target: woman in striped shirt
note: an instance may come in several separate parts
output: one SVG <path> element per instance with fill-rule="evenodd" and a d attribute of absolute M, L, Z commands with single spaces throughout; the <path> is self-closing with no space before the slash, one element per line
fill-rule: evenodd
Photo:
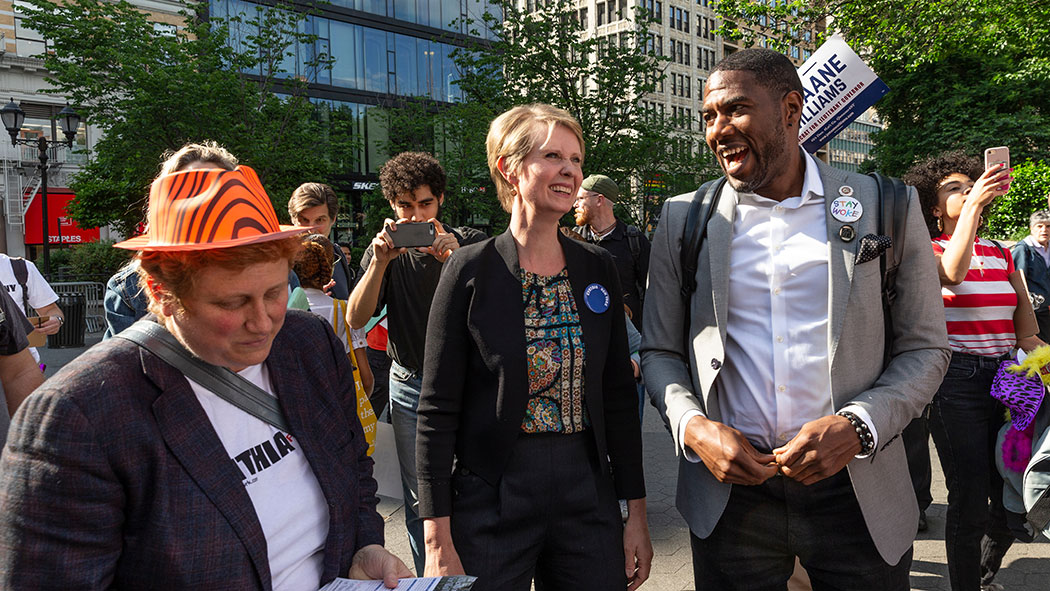
<path fill-rule="evenodd" d="M 983 209 L 1009 189 L 1010 171 L 997 166 L 982 171 L 979 161 L 956 151 L 918 162 L 903 179 L 917 188 L 936 254 L 952 357 L 947 373 L 931 404 L 929 424 L 944 473 L 949 494 L 945 538 L 952 591 L 972 591 L 1002 588 L 991 582 L 1013 538 L 1005 526 L 1005 513 L 1002 506 L 1002 482 L 994 463 L 994 442 L 1004 420 L 1004 408 L 990 394 L 991 383 L 1001 360 L 1016 346 L 1027 351 L 1043 344 L 1028 327 L 1029 303 L 1010 253 L 996 242 L 976 236 Z"/>

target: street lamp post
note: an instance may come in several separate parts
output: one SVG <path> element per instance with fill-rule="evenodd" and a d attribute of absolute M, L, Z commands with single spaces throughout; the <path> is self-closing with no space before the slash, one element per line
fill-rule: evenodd
<path fill-rule="evenodd" d="M 0 117 L 4 126 L 10 135 L 13 146 L 24 145 L 37 147 L 41 173 L 41 180 L 42 214 L 44 277 L 50 281 L 50 238 L 48 208 L 48 175 L 49 147 L 54 146 L 66 146 L 72 148 L 81 118 L 68 104 L 59 112 L 59 124 L 66 139 L 48 141 L 46 137 L 42 135 L 36 140 L 17 137 L 20 131 L 25 118 L 25 113 L 13 99 L 0 110 Z"/>

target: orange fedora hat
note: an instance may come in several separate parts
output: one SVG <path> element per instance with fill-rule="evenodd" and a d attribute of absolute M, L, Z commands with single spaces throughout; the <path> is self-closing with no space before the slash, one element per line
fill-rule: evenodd
<path fill-rule="evenodd" d="M 116 244 L 118 248 L 147 251 L 190 251 L 232 247 L 274 240 L 303 233 L 304 228 L 279 224 L 274 208 L 255 171 L 245 165 L 233 170 L 217 169 L 201 169 L 181 171 L 159 177 L 152 183 L 147 216 L 147 233 Z"/>

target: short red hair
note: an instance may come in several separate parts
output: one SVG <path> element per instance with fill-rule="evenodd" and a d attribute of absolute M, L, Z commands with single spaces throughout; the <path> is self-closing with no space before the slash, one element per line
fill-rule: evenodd
<path fill-rule="evenodd" d="M 162 316 L 163 297 L 167 294 L 181 307 L 180 298 L 192 293 L 196 280 L 203 268 L 216 266 L 235 272 L 255 264 L 272 262 L 284 259 L 290 267 L 301 247 L 301 239 L 298 235 L 286 238 L 242 246 L 194 251 L 140 251 L 136 258 L 139 264 L 140 283 L 149 298 L 149 311 L 158 316 Z M 164 292 L 159 294 L 147 288 L 150 280 L 164 287 Z"/>

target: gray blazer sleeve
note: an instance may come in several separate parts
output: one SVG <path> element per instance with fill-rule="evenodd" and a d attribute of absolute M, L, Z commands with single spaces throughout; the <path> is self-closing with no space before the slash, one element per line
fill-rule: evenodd
<path fill-rule="evenodd" d="M 676 453 L 681 453 L 682 446 L 678 438 L 678 425 L 685 412 L 696 411 L 708 416 L 701 400 L 693 393 L 699 391 L 692 380 L 684 330 L 690 319 L 686 318 L 686 309 L 680 290 L 681 283 L 680 250 L 684 220 L 692 194 L 669 199 L 664 203 L 658 225 L 653 238 L 649 268 L 649 287 L 644 305 L 642 354 L 642 370 L 649 395 L 674 437 Z"/>

